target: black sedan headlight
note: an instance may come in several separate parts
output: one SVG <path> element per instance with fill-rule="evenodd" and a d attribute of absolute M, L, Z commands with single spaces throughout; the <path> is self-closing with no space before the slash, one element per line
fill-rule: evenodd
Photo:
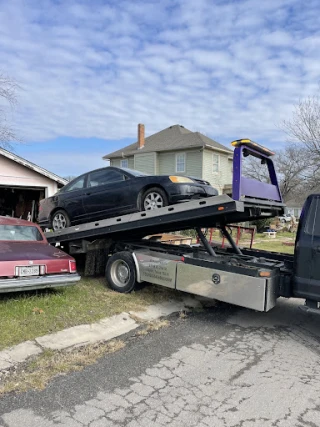
<path fill-rule="evenodd" d="M 187 177 L 181 176 L 169 176 L 169 178 L 171 182 L 180 184 L 183 183 L 193 183 L 195 182 L 191 179 Z"/>

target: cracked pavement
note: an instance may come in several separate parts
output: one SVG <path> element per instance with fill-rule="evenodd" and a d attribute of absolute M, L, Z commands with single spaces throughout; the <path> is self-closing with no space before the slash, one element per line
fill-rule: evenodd
<path fill-rule="evenodd" d="M 96 364 L 87 368 L 83 371 L 56 378 L 44 391 L 32 391 L 21 394 L 4 396 L 0 403 L 0 427 L 28 427 L 36 424 L 42 427 L 114 427 L 118 426 L 137 427 L 183 426 L 212 427 L 238 426 L 243 427 L 263 426 L 287 427 L 320 427 L 320 372 L 319 365 L 320 343 L 320 316 L 316 317 L 300 312 L 296 302 L 282 300 L 274 310 L 268 313 L 258 313 L 225 305 L 214 308 L 202 313 L 195 313 L 184 319 L 173 317 L 169 327 L 140 338 L 133 337 L 134 332 L 126 337 L 127 346 L 117 353 L 107 355 Z"/>

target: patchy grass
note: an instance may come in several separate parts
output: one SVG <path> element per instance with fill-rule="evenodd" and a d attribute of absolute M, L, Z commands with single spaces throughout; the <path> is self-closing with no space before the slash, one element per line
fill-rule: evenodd
<path fill-rule="evenodd" d="M 279 252 L 283 253 L 292 254 L 294 253 L 294 246 L 287 246 L 282 244 L 282 241 L 276 241 L 272 239 L 268 239 L 268 241 L 265 240 L 262 242 L 255 243 L 253 246 L 253 249 L 259 249 L 274 252 Z"/>
<path fill-rule="evenodd" d="M 149 323 L 146 328 L 147 332 L 156 331 L 162 328 L 167 327 L 171 324 L 170 323 L 169 321 L 164 319 L 165 320 L 156 320 L 152 322 L 149 322 Z"/>
<path fill-rule="evenodd" d="M 145 329 L 140 329 L 142 330 L 138 330 L 136 333 L 137 336 L 143 336 L 148 334 L 148 331 Z"/>
<path fill-rule="evenodd" d="M 188 317 L 187 314 L 187 312 L 185 311 L 180 311 L 179 313 L 179 317 L 180 319 L 184 319 Z"/>
<path fill-rule="evenodd" d="M 171 297 L 177 298 L 179 294 L 175 291 L 162 287 L 151 285 L 130 294 L 121 294 L 113 291 L 106 287 L 104 278 L 83 278 L 77 285 L 56 290 L 32 292 L 0 294 L 0 350 L 5 348 L 49 333 L 53 333 L 63 329 L 81 324 L 91 323 L 106 317 L 132 310 L 137 311 L 143 310 L 146 306 L 164 301 Z"/>
<path fill-rule="evenodd" d="M 294 232 L 286 232 L 278 231 L 276 236 L 277 240 L 279 238 L 295 239 L 296 235 L 296 233 Z M 255 239 L 263 239 L 268 238 L 266 234 L 260 233 L 256 233 L 255 235 Z"/>
<path fill-rule="evenodd" d="M 46 351 L 31 361 L 18 368 L 13 372 L 9 372 L 7 376 L 2 378 L 0 388 L 0 395 L 13 391 L 18 392 L 23 392 L 32 389 L 44 389 L 50 380 L 58 375 L 66 374 L 68 372 L 82 370 L 86 366 L 94 363 L 105 354 L 115 352 L 121 349 L 126 345 L 122 340 L 113 340 L 106 343 L 95 344 L 62 352 Z"/>
<path fill-rule="evenodd" d="M 170 323 L 168 320 L 162 319 L 164 320 L 157 320 L 145 323 L 146 327 L 137 331 L 136 334 L 138 336 L 143 336 L 153 331 L 157 331 L 165 327 L 167 327 L 171 324 Z"/>

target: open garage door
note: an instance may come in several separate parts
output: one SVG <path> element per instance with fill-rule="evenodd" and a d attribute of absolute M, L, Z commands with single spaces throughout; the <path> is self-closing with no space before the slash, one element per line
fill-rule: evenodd
<path fill-rule="evenodd" d="M 30 187 L 9 187 L 0 185 L 0 215 L 6 215 L 17 218 L 28 219 L 35 222 L 38 215 L 38 211 L 39 201 L 45 197 L 45 188 Z"/>

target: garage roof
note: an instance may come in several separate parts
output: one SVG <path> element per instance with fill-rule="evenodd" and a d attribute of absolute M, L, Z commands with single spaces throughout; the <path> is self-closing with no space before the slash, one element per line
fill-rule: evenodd
<path fill-rule="evenodd" d="M 4 149 L 5 148 L 0 148 L 0 155 L 1 155 L 22 165 L 58 183 L 62 185 L 65 185 L 69 182 L 55 174 L 50 172 L 43 168 L 17 155 Z"/>

